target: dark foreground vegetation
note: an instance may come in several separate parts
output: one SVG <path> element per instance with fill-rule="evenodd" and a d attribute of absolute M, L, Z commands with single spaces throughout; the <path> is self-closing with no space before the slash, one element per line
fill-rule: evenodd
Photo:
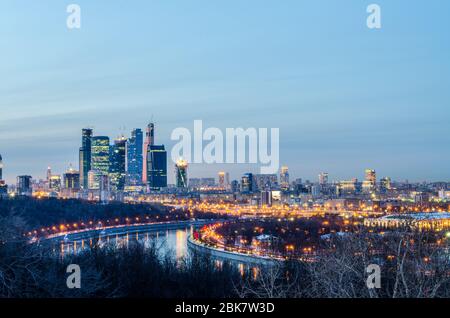
<path fill-rule="evenodd" d="M 333 237 L 323 242 L 322 251 L 313 262 L 288 261 L 271 266 L 240 272 L 236 266 L 225 263 L 221 266 L 207 256 L 195 255 L 183 261 L 177 261 L 170 257 L 160 257 L 157 247 L 145 247 L 139 244 L 132 244 L 127 248 L 94 248 L 77 255 L 61 257 L 53 255 L 45 246 L 28 243 L 22 235 L 24 217 L 16 217 L 12 210 L 0 216 L 0 297 L 38 298 L 45 297 L 138 297 L 165 298 L 223 298 L 230 297 L 263 298 L 269 297 L 282 298 L 310 298 L 321 297 L 344 298 L 407 297 L 450 297 L 450 260 L 448 250 L 448 241 L 444 239 L 430 241 L 427 235 L 411 232 L 397 232 L 382 236 L 360 231 L 354 235 Z M 66 269 L 68 264 L 78 264 L 81 269 L 81 289 L 68 289 L 66 285 L 67 274 Z M 367 288 L 367 267 L 372 264 L 380 265 L 381 272 L 380 288 Z"/>

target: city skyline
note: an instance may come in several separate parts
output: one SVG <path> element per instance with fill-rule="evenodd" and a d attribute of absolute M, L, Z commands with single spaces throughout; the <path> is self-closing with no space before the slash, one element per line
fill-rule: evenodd
<path fill-rule="evenodd" d="M 96 135 L 114 138 L 124 133 L 128 138 L 133 128 L 145 128 L 153 113 L 158 130 L 158 144 L 164 144 L 169 153 L 174 143 L 170 139 L 170 132 L 179 127 L 192 127 L 193 120 L 202 119 L 207 125 L 224 129 L 228 127 L 280 127 L 280 165 L 288 165 L 292 179 L 301 178 L 315 181 L 322 170 L 330 173 L 330 180 L 363 179 L 365 168 L 375 169 L 380 177 L 388 176 L 395 180 L 426 181 L 449 181 L 450 173 L 446 163 L 450 160 L 448 119 L 450 95 L 448 89 L 450 44 L 445 40 L 450 24 L 444 13 L 450 8 L 449 2 L 420 3 L 377 1 L 382 8 L 383 28 L 375 31 L 365 27 L 367 1 L 356 1 L 344 6 L 332 1 L 312 2 L 286 1 L 283 5 L 271 0 L 263 6 L 257 1 L 232 1 L 222 4 L 136 1 L 136 6 L 124 6 L 119 2 L 105 6 L 91 1 L 81 0 L 83 28 L 69 32 L 65 24 L 65 6 L 56 2 L 46 5 L 8 0 L 0 14 L 0 47 L 2 54 L 0 73 L 9 75 L 0 79 L 0 150 L 5 165 L 4 177 L 8 183 L 15 183 L 17 175 L 44 176 L 48 164 L 61 175 L 71 164 L 78 167 L 79 130 L 93 124 Z M 242 165 L 194 165 L 188 168 L 191 177 L 216 176 L 218 171 L 228 171 L 232 179 L 239 179 L 246 172 L 257 172 L 258 166 Z M 173 162 L 168 162 L 168 180 L 173 183 Z"/>

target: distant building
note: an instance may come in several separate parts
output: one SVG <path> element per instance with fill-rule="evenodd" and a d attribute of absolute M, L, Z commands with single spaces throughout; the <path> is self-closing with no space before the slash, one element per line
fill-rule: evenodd
<path fill-rule="evenodd" d="M 215 179 L 213 178 L 189 178 L 188 184 L 190 188 L 196 189 L 197 188 L 202 188 L 213 187 L 217 184 L 215 184 Z"/>
<path fill-rule="evenodd" d="M 375 170 L 370 169 L 366 169 L 365 172 L 365 179 L 362 186 L 364 192 L 369 193 L 374 191 L 376 187 L 376 174 Z"/>
<path fill-rule="evenodd" d="M 159 190 L 167 187 L 167 153 L 165 149 L 164 145 L 151 145 L 148 147 L 147 162 L 147 168 L 148 166 L 147 177 L 148 185 L 151 190 Z"/>
<path fill-rule="evenodd" d="M 106 174 L 100 171 L 95 170 L 91 170 L 88 174 L 88 189 L 91 190 L 99 190 L 100 188 L 100 179 L 104 177 L 104 176 L 108 177 L 108 174 Z"/>
<path fill-rule="evenodd" d="M 337 191 L 338 195 L 352 195 L 356 193 L 358 189 L 358 179 L 355 178 L 351 180 L 341 181 L 340 181 L 337 187 Z"/>
<path fill-rule="evenodd" d="M 240 188 L 239 182 L 237 180 L 233 180 L 231 183 L 231 192 L 236 193 L 238 193 Z"/>
<path fill-rule="evenodd" d="M 218 175 L 218 184 L 220 188 L 227 190 L 229 189 L 230 185 L 229 173 L 227 172 L 219 172 Z"/>
<path fill-rule="evenodd" d="M 151 145 L 152 147 L 155 143 L 155 128 L 154 123 L 149 123 L 146 130 L 146 134 L 143 151 L 143 178 L 142 180 L 143 184 L 148 184 L 148 173 L 149 169 L 148 165 L 149 159 L 148 157 Z"/>
<path fill-rule="evenodd" d="M 255 191 L 255 185 L 254 178 L 252 173 L 247 173 L 242 176 L 241 185 L 241 191 L 244 193 L 249 193 Z"/>
<path fill-rule="evenodd" d="M 289 180 L 289 173 L 288 168 L 287 166 L 283 166 L 281 169 L 280 178 L 280 185 L 282 190 L 289 190 L 290 185 Z"/>
<path fill-rule="evenodd" d="M 0 198 L 5 197 L 7 196 L 8 192 L 8 187 L 5 181 L 4 180 L 0 180 Z"/>
<path fill-rule="evenodd" d="M 131 137 L 128 139 L 126 155 L 127 157 L 127 185 L 136 186 L 142 184 L 143 176 L 143 133 L 141 129 L 134 129 L 131 134 Z"/>
<path fill-rule="evenodd" d="M 100 172 L 106 175 L 109 174 L 110 164 L 110 146 L 109 137 L 103 136 L 96 136 L 91 139 L 92 142 L 91 147 L 91 170 L 95 171 Z"/>
<path fill-rule="evenodd" d="M 261 191 L 261 205 L 264 206 L 268 206 L 268 207 L 272 206 L 272 191 Z"/>
<path fill-rule="evenodd" d="M 61 185 L 62 187 L 61 180 L 61 176 L 59 175 L 52 175 L 48 178 L 50 178 L 48 182 L 49 190 L 57 193 L 61 192 Z"/>
<path fill-rule="evenodd" d="M 181 159 L 179 160 L 178 160 L 175 166 L 176 184 L 177 188 L 186 188 L 188 187 L 187 180 L 187 172 L 188 164 L 186 160 Z"/>
<path fill-rule="evenodd" d="M 319 184 L 323 186 L 328 184 L 329 176 L 329 174 L 325 172 L 323 172 L 319 174 Z"/>
<path fill-rule="evenodd" d="M 311 195 L 315 198 L 319 197 L 321 193 L 321 189 L 320 186 L 315 185 L 311 187 Z"/>
<path fill-rule="evenodd" d="M 71 168 L 64 174 L 63 175 L 63 179 L 64 189 L 75 190 L 79 190 L 80 188 L 80 173 Z"/>
<path fill-rule="evenodd" d="M 252 191 L 256 191 L 258 190 L 262 191 L 265 190 L 269 190 L 278 187 L 278 178 L 276 174 L 255 174 L 257 175 L 253 175 L 254 181 L 253 187 L 254 185 L 254 187 Z"/>
<path fill-rule="evenodd" d="M 31 196 L 32 194 L 32 177 L 27 175 L 23 175 L 25 176 L 18 176 L 17 179 L 16 192 L 18 195 Z"/>
<path fill-rule="evenodd" d="M 0 155 L 0 198 L 5 197 L 7 196 L 8 192 L 8 187 L 3 179 L 3 169 L 4 167 L 1 154 Z"/>
<path fill-rule="evenodd" d="M 3 180 L 3 167 L 4 167 L 1 154 L 0 155 L 0 180 Z"/>
<path fill-rule="evenodd" d="M 409 228 L 418 229 L 424 231 L 429 231 L 446 229 L 450 229 L 450 213 L 446 212 L 443 213 L 439 212 L 430 212 L 426 213 L 416 213 L 393 215 L 389 215 L 378 218 L 365 218 L 364 223 L 365 227 L 388 228 L 394 229 L 401 228 Z"/>
<path fill-rule="evenodd" d="M 383 193 L 387 192 L 392 189 L 391 183 L 391 179 L 389 177 L 385 177 L 380 180 L 380 191 Z"/>
<path fill-rule="evenodd" d="M 123 191 L 125 186 L 126 170 L 126 149 L 127 139 L 124 137 L 120 137 L 114 141 L 114 145 L 112 145 L 110 155 L 110 167 L 109 171 L 110 181 L 111 190 L 116 191 Z"/>
<path fill-rule="evenodd" d="M 93 133 L 93 129 L 82 129 L 82 145 L 79 151 L 79 159 L 80 181 L 80 187 L 84 189 L 88 189 L 88 173 L 91 169 L 91 141 Z"/>

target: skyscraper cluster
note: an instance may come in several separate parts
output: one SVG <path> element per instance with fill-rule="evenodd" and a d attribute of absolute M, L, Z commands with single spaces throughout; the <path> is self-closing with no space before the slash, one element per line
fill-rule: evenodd
<path fill-rule="evenodd" d="M 164 145 L 155 145 L 155 139 L 154 124 L 150 123 L 147 127 L 145 139 L 144 141 L 142 129 L 137 128 L 132 130 L 131 137 L 127 139 L 123 136 L 119 137 L 111 144 L 109 136 L 93 136 L 93 130 L 88 128 L 82 130 L 82 144 L 80 150 L 79 160 L 80 172 L 80 187 L 84 190 L 92 190 L 122 192 L 128 187 L 135 189 L 141 187 L 156 190 L 167 187 L 167 154 Z"/>

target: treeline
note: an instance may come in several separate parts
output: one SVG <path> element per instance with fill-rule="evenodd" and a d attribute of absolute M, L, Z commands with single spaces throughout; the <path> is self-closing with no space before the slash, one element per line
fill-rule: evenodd
<path fill-rule="evenodd" d="M 149 217 L 148 222 L 165 220 L 165 221 L 188 220 L 191 216 L 181 209 L 172 209 L 159 204 L 128 204 L 117 202 L 112 202 L 106 205 L 95 202 L 77 200 L 39 199 L 27 198 L 23 197 L 21 198 L 7 199 L 0 200 L 0 217 L 14 217 L 22 219 L 23 231 L 27 231 L 60 224 L 72 223 L 76 222 L 103 221 L 116 218 L 123 219 L 129 217 L 139 217 L 142 219 L 147 216 Z M 196 213 L 192 216 L 200 218 L 214 218 L 218 216 L 211 213 Z"/>

